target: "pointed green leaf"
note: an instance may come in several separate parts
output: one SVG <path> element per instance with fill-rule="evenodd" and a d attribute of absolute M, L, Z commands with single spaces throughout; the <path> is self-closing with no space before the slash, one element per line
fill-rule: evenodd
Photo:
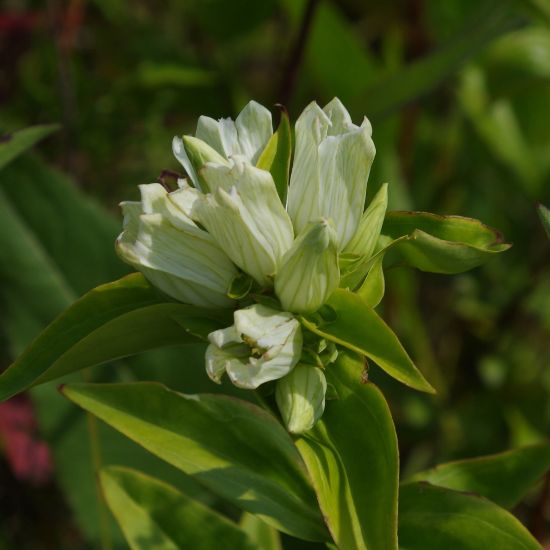
<path fill-rule="evenodd" d="M 417 390 L 433 393 L 434 390 L 414 364 L 392 330 L 361 297 L 347 290 L 339 289 L 332 294 L 327 303 L 335 312 L 335 318 L 318 324 L 309 319 L 301 318 L 302 323 L 306 328 L 319 335 L 371 359 L 391 376 L 403 383 Z"/>
<path fill-rule="evenodd" d="M 324 517 L 338 547 L 347 550 L 392 550 L 397 548 L 397 502 L 399 462 L 396 433 L 389 408 L 381 392 L 371 383 L 364 383 L 362 379 L 364 364 L 358 355 L 341 352 L 336 363 L 327 368 L 326 372 L 328 380 L 338 393 L 338 399 L 328 401 L 323 417 L 313 429 L 297 440 L 296 444 L 310 473 Z"/>
<path fill-rule="evenodd" d="M 31 386 L 55 379 L 78 370 L 159 347 L 198 342 L 197 334 L 204 337 L 210 332 L 231 323 L 225 313 L 167 301 L 139 274 L 132 274 L 117 281 L 100 286 L 86 294 L 78 300 L 49 325 L 5 372 L 0 375 L 0 400 L 5 399 Z"/>
<path fill-rule="evenodd" d="M 550 468 L 550 444 L 523 447 L 492 455 L 457 461 L 439 465 L 432 469 L 417 473 L 412 477 L 411 481 L 426 481 L 434 485 L 450 489 L 477 493 L 493 501 L 502 507 L 511 508 L 518 504 L 526 494 Z"/>
<path fill-rule="evenodd" d="M 77 384 L 65 386 L 62 392 L 71 400 L 159 457 L 186 473 L 235 505 L 255 515 L 280 530 L 306 540 L 327 540 L 328 537 L 301 459 L 289 436 L 275 418 L 255 405 L 226 396 L 178 394 L 157 383 L 136 383 L 132 384 Z"/>
<path fill-rule="evenodd" d="M 400 548 L 408 550 L 478 550 L 482 549 L 515 550 L 541 550 L 540 546 L 523 525 L 511 514 L 489 501 L 482 498 L 433 486 L 426 483 L 410 483 L 401 488 L 399 502 L 399 538 Z"/>
<path fill-rule="evenodd" d="M 341 278 L 340 287 L 354 290 L 359 285 L 366 275 L 372 265 L 371 259 L 376 247 L 384 220 L 387 208 L 388 200 L 388 184 L 384 183 L 373 198 L 363 215 L 356 233 L 346 247 L 345 252 L 356 254 L 360 259 L 348 269 L 348 273 L 343 272 Z"/>
<path fill-rule="evenodd" d="M 58 124 L 49 124 L 30 127 L 2 135 L 0 135 L 0 170 L 19 155 L 24 152 L 59 128 Z"/>
<path fill-rule="evenodd" d="M 170 485 L 132 469 L 121 467 L 110 466 L 102 469 L 100 473 L 100 481 L 106 501 L 121 528 L 130 547 L 134 550 L 176 550 L 186 548 L 192 548 L 198 550 L 210 550 L 223 541 L 223 548 L 230 550 L 251 550 L 255 548 L 243 530 L 234 523 L 195 500 L 189 498 Z"/>
<path fill-rule="evenodd" d="M 286 204 L 286 200 L 289 178 L 292 149 L 292 143 L 291 128 L 288 114 L 285 108 L 281 106 L 281 116 L 279 126 L 276 132 L 273 134 L 257 162 L 257 167 L 269 171 L 273 178 L 279 196 L 284 206 Z"/>
<path fill-rule="evenodd" d="M 383 297 L 385 292 L 385 282 L 383 270 L 383 266 L 384 254 L 379 254 L 373 262 L 369 270 L 365 279 L 356 293 L 363 298 L 370 307 L 374 308 L 379 304 Z"/>
<path fill-rule="evenodd" d="M 400 239 L 399 243 L 389 243 L 402 254 L 408 264 L 423 271 L 451 274 L 466 271 L 480 265 L 495 255 L 509 249 L 511 245 L 504 242 L 500 233 L 476 220 L 458 216 L 441 216 L 424 212 L 395 212 L 387 213 L 381 234 L 394 240 Z"/>

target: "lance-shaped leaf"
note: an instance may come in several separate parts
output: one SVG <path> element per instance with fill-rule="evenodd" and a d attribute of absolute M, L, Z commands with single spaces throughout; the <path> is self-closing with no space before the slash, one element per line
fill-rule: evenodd
<path fill-rule="evenodd" d="M 513 515 L 486 499 L 430 485 L 426 483 L 410 483 L 401 488 L 399 500 L 399 542 L 401 548 L 409 550 L 439 550 L 443 549 L 464 550 L 496 549 L 501 550 L 541 550 L 541 547 L 528 531 Z"/>
<path fill-rule="evenodd" d="M 324 517 L 338 547 L 347 550 L 393 550 L 397 548 L 397 503 L 399 463 L 396 434 L 389 408 L 381 392 L 371 383 L 364 383 L 362 379 L 364 367 L 362 359 L 358 355 L 341 352 L 336 362 L 326 369 L 328 383 L 332 385 L 338 397 L 328 401 L 323 416 L 313 429 L 302 436 L 296 443 L 310 473 Z"/>
<path fill-rule="evenodd" d="M 403 383 L 417 390 L 433 393 L 435 391 L 414 364 L 397 337 L 390 328 L 366 302 L 363 298 L 347 290 L 337 289 L 328 300 L 327 304 L 334 312 L 333 318 L 318 323 L 311 319 L 301 318 L 304 327 L 323 337 L 371 359 L 391 376 Z"/>
<path fill-rule="evenodd" d="M 29 127 L 13 132 L 2 135 L 0 135 L 0 170 L 22 153 L 29 149 L 38 142 L 59 128 L 58 124 L 49 124 Z"/>
<path fill-rule="evenodd" d="M 408 264 L 424 271 L 450 274 L 463 272 L 480 265 L 495 255 L 509 249 L 511 245 L 504 242 L 499 232 L 474 219 L 457 216 L 441 216 L 424 212 L 389 212 L 386 216 L 381 234 L 393 240 L 400 239 L 394 246 L 403 256 Z"/>
<path fill-rule="evenodd" d="M 286 204 L 287 193 L 290 173 L 290 164 L 292 152 L 292 140 L 291 129 L 288 112 L 281 106 L 281 116 L 279 125 L 277 131 L 272 135 L 257 161 L 256 167 L 269 171 L 273 178 L 279 196 L 283 205 Z"/>
<path fill-rule="evenodd" d="M 139 274 L 132 274 L 117 281 L 100 286 L 84 295 L 51 323 L 0 377 L 0 401 L 5 399 L 31 386 L 55 379 L 81 369 L 155 348 L 199 342 L 211 331 L 228 323 L 228 313 L 168 301 L 162 296 Z"/>
<path fill-rule="evenodd" d="M 174 550 L 186 548 L 201 550 L 209 550 L 223 540 L 223 547 L 229 550 L 251 550 L 256 548 L 242 529 L 237 525 L 201 503 L 188 497 L 173 487 L 159 480 L 129 468 L 112 466 L 101 469 L 100 480 L 106 502 L 121 528 L 130 547 L 134 550 L 149 550 L 153 548 L 161 550 Z"/>
<path fill-rule="evenodd" d="M 301 459 L 288 434 L 274 417 L 255 405 L 226 396 L 204 395 L 181 395 L 155 383 L 135 383 L 131 384 L 76 384 L 63 387 L 63 394 L 79 405 L 159 457 L 188 474 L 240 508 L 256 515 L 278 529 L 306 540 L 329 540 Z"/>
<path fill-rule="evenodd" d="M 441 487 L 462 491 L 473 492 L 485 497 L 506 508 L 512 508 L 519 503 L 526 494 L 540 479 L 550 467 L 550 444 L 541 444 L 514 449 L 502 453 L 441 464 L 432 469 L 417 473 L 412 477 L 410 481 L 425 481 Z"/>
<path fill-rule="evenodd" d="M 372 256 L 378 241 L 386 212 L 388 200 L 388 184 L 384 184 L 374 197 L 361 218 L 357 231 L 345 248 L 344 253 L 354 255 L 357 259 L 347 272 L 343 273 L 340 284 L 341 288 L 346 288 L 355 289 L 360 282 L 364 279 L 371 265 L 370 259 Z"/>
<path fill-rule="evenodd" d="M 383 270 L 383 266 L 384 254 L 380 254 L 373 262 L 363 282 L 357 291 L 357 294 L 363 298 L 370 307 L 374 308 L 379 304 L 383 297 L 385 292 L 385 280 Z"/>

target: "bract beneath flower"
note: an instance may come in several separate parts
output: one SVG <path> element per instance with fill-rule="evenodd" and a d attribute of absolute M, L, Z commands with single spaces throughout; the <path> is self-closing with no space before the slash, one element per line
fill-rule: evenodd
<path fill-rule="evenodd" d="M 266 382 L 281 378 L 289 373 L 300 359 L 302 348 L 302 336 L 300 324 L 290 313 L 278 311 L 259 304 L 234 312 L 234 326 L 212 332 L 209 336 L 210 343 L 206 352 L 206 370 L 212 380 L 219 383 L 224 373 L 228 375 L 233 384 L 241 388 L 254 389 Z"/>

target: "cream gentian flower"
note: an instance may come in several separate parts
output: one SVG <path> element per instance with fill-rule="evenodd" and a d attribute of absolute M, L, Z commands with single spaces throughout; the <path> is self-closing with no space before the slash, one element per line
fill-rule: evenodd
<path fill-rule="evenodd" d="M 207 161 L 224 164 L 220 159 L 227 159 L 236 155 L 246 158 L 254 166 L 273 133 L 271 112 L 255 101 L 250 101 L 233 122 L 229 117 L 218 121 L 204 115 L 199 118 L 195 135 L 196 141 L 187 137 L 182 139 L 176 136 L 173 140 L 173 150 L 176 157 L 183 166 L 196 188 L 202 189 L 197 165 L 201 166 Z M 201 163 L 197 163 L 198 158 L 192 158 L 197 152 L 197 145 L 200 149 Z M 196 140 L 203 142 L 207 147 L 201 146 Z"/>
<path fill-rule="evenodd" d="M 305 108 L 295 125 L 296 143 L 294 161 L 290 182 L 287 208 L 298 234 L 312 221 L 322 218 L 332 219 L 336 229 L 339 250 L 343 249 L 355 233 L 363 212 L 368 177 L 375 154 L 375 148 L 371 137 L 372 129 L 367 117 L 360 126 L 353 124 L 348 112 L 336 97 L 323 110 L 314 102 Z"/>
<path fill-rule="evenodd" d="M 269 286 L 278 268 L 282 256 L 291 247 L 293 240 L 293 230 L 291 221 L 278 196 L 272 176 L 269 172 L 256 168 L 241 157 L 236 156 L 230 161 L 229 166 L 218 164 L 207 164 L 201 172 L 211 192 L 201 196 L 194 205 L 193 214 L 214 238 L 235 264 L 251 276 L 262 286 Z"/>
<path fill-rule="evenodd" d="M 275 396 L 278 407 L 284 422 L 289 432 L 294 433 L 301 433 L 312 428 L 324 412 L 327 385 L 324 373 L 320 368 L 302 364 L 298 364 L 289 374 L 277 382 Z"/>
<path fill-rule="evenodd" d="M 196 198 L 195 190 L 184 186 L 170 196 L 160 184 L 140 185 L 142 202 L 121 202 L 124 218 L 123 231 L 116 241 L 116 250 L 121 259 L 143 273 L 150 282 L 168 295 L 182 302 L 207 307 L 230 307 L 233 303 L 226 294 L 237 270 L 228 257 L 210 235 L 195 224 L 188 215 Z"/>
<path fill-rule="evenodd" d="M 297 313 L 308 313 L 316 311 L 327 299 L 338 286 L 340 279 L 338 263 L 338 253 L 337 236 L 331 222 L 326 220 L 320 220 L 309 225 L 295 241 L 283 258 L 278 272 L 275 278 L 275 292 L 285 310 Z"/>
<path fill-rule="evenodd" d="M 289 373 L 297 363 L 301 355 L 302 345 L 302 336 L 300 324 L 290 313 L 277 311 L 259 304 L 234 312 L 234 325 L 211 333 L 209 337 L 210 344 L 206 352 L 206 369 L 210 378 L 219 383 L 223 374 L 227 373 L 233 384 L 241 388 L 254 389 L 266 382 L 281 378 Z"/>

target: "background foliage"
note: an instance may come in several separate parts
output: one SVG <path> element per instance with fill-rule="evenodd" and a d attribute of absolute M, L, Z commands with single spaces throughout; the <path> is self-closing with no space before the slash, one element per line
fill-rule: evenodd
<path fill-rule="evenodd" d="M 388 180 L 390 210 L 411 209 L 475 217 L 501 230 L 514 248 L 472 272 L 445 278 L 398 267 L 387 273 L 387 292 L 381 310 L 439 394 L 433 397 L 410 391 L 374 369 L 371 374 L 388 398 L 398 431 L 403 478 L 443 461 L 490 453 L 546 439 L 550 424 L 550 246 L 536 213 L 536 202 L 550 204 L 550 6 L 545 0 L 360 2 L 356 0 L 162 1 L 79 0 L 39 2 L 11 0 L 0 11 L 0 131 L 7 132 L 46 122 L 61 125 L 0 138 L 5 146 L 0 157 L 0 361 L 7 366 L 46 323 L 86 290 L 127 273 L 126 268 L 115 256 L 112 243 L 121 225 L 117 202 L 137 197 L 137 184 L 153 182 L 163 170 L 179 171 L 170 146 L 172 135 L 193 131 L 198 115 L 233 116 L 251 97 L 266 105 L 284 103 L 294 118 L 312 98 L 324 103 L 337 94 L 357 120 L 365 113 L 373 123 L 377 155 L 369 183 L 369 198 Z M 62 399 L 52 384 L 35 388 L 29 395 L 1 406 L 0 439 L 5 454 L 0 463 L 0 548 L 68 548 L 125 547 L 98 492 L 93 472 L 100 463 L 132 466 L 161 478 L 236 519 L 234 508 Z M 158 380 L 184 392 L 217 391 L 204 374 L 200 345 L 188 352 L 175 348 L 147 354 L 84 374 L 84 379 L 107 381 Z M 513 510 L 541 541 L 548 528 L 547 506 L 549 482 Z M 32 152 L 14 160 L 18 142 L 22 147 L 47 136 Z M 309 546 L 288 537 L 283 542 L 285 548 Z M 224 394 L 239 391 L 224 385 Z M 113 471 L 110 480 L 125 473 Z"/>

